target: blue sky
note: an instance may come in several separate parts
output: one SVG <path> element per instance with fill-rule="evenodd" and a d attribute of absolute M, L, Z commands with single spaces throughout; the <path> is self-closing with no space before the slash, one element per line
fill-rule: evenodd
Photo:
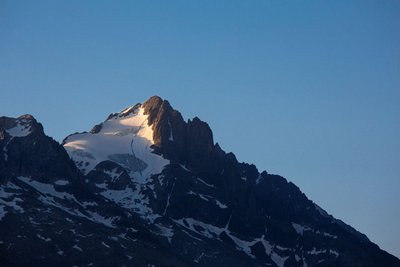
<path fill-rule="evenodd" d="M 145 100 L 152 95 L 158 95 L 169 100 L 187 118 L 198 116 L 209 123 L 213 130 L 215 139 L 225 150 L 235 152 L 239 160 L 256 164 L 260 170 L 281 174 L 299 186 L 306 195 L 335 216 L 354 226 L 387 251 L 400 257 L 400 153 L 400 1 L 387 1 L 118 1 L 0 1 L 0 114 L 10 116 L 31 113 L 44 124 L 46 133 L 59 141 L 72 132 L 88 130 L 95 124 L 104 120 L 108 114 Z"/>

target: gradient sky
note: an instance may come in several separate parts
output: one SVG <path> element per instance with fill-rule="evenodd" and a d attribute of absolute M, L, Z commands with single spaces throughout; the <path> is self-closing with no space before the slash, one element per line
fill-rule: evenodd
<path fill-rule="evenodd" d="M 182 112 L 185 119 L 197 116 L 209 123 L 214 132 L 214 138 L 227 151 L 233 151 L 239 160 L 256 164 L 260 170 L 281 174 L 300 187 L 307 196 L 336 217 L 352 225 L 390 253 L 400 256 L 400 1 L 188 1 L 0 1 L 0 115 L 13 116 L 30 113 L 43 123 L 47 134 L 60 141 L 70 133 L 87 130 L 105 119 L 108 114 L 145 100 L 152 95 L 158 95 L 169 100 L 174 107 Z"/>

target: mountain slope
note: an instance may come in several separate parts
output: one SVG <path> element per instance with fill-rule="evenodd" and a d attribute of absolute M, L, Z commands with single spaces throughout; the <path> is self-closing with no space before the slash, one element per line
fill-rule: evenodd
<path fill-rule="evenodd" d="M 0 242 L 1 262 L 11 266 L 28 266 L 33 262 L 41 265 L 86 266 L 105 266 L 113 264 L 129 266 L 213 266 L 223 263 L 229 266 L 400 266 L 400 260 L 381 250 L 364 235 L 328 214 L 304 195 L 296 186 L 280 176 L 257 171 L 256 166 L 238 162 L 234 154 L 225 152 L 214 142 L 212 132 L 208 125 L 197 118 L 185 122 L 179 112 L 173 109 L 167 101 L 156 96 L 146 101 L 113 114 L 89 132 L 70 135 L 63 142 L 64 149 L 54 141 L 44 135 L 42 127 L 29 115 L 17 119 L 0 117 L 0 159 Z"/>

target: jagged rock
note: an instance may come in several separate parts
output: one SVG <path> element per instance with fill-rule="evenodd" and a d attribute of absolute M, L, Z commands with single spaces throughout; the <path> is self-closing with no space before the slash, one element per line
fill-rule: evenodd
<path fill-rule="evenodd" d="M 35 120 L 32 115 L 25 115 L 16 119 L 5 117 L 0 117 L 0 129 L 2 129 L 4 138 L 0 140 L 0 150 L 3 154 L 0 158 L 0 172 L 6 176 L 35 176 L 38 181 L 46 181 L 55 180 L 61 177 L 75 177 L 79 172 L 61 145 L 51 138 L 44 134 L 42 125 Z"/>
<path fill-rule="evenodd" d="M 64 148 L 44 134 L 42 126 L 31 116 L 16 118 L 0 117 L 0 266 L 110 266 L 214 266 L 222 264 L 230 266 L 400 266 L 400 260 L 382 250 L 361 233 L 330 215 L 306 197 L 297 186 L 280 176 L 258 171 L 255 165 L 238 162 L 233 153 L 225 153 L 219 145 L 214 143 L 212 132 L 208 124 L 197 118 L 185 122 L 180 113 L 172 108 L 169 102 L 158 97 L 152 97 L 145 102 L 112 114 L 88 133 L 71 134 L 63 142 Z"/>

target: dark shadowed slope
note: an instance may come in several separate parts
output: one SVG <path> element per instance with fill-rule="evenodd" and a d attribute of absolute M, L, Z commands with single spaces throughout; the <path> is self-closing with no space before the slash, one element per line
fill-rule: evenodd
<path fill-rule="evenodd" d="M 257 171 L 256 166 L 238 162 L 234 154 L 225 152 L 214 142 L 212 131 L 206 123 L 197 118 L 187 121 L 166 101 L 156 97 L 111 115 L 102 123 L 95 126 L 90 132 L 73 134 L 65 139 L 62 146 L 44 134 L 42 126 L 30 115 L 15 118 L 0 117 L 0 261 L 3 266 L 110 266 L 214 266 L 222 264 L 229 266 L 400 266 L 400 260 L 380 249 L 364 235 L 328 214 L 304 195 L 296 186 L 280 176 Z"/>

